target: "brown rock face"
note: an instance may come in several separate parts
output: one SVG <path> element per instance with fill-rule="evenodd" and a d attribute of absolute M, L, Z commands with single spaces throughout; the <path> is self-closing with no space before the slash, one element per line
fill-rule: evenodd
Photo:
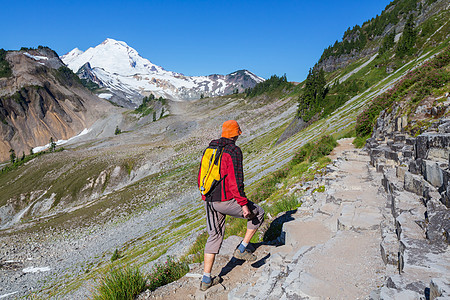
<path fill-rule="evenodd" d="M 76 135 L 84 129 L 90 127 L 102 111 L 107 111 L 110 104 L 98 98 L 83 86 L 80 81 L 60 60 L 56 53 L 47 48 L 41 48 L 37 50 L 19 51 L 12 51 L 7 53 L 6 58 L 12 70 L 12 76 L 5 78 L 0 78 L 0 162 L 9 159 L 9 150 L 14 149 L 17 154 L 29 153 L 30 148 L 47 144 L 52 136 L 54 140 L 67 139 Z"/>

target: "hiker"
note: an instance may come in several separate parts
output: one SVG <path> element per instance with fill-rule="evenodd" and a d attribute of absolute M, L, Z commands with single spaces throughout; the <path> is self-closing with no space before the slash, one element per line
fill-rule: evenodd
<path fill-rule="evenodd" d="M 242 150 L 234 144 L 242 132 L 238 124 L 235 120 L 230 120 L 223 123 L 222 128 L 222 134 L 220 139 L 212 140 L 207 149 L 218 149 L 217 155 L 219 160 L 220 178 L 212 189 L 206 196 L 202 193 L 202 198 L 205 202 L 208 238 L 205 246 L 204 255 L 204 272 L 200 286 L 200 290 L 204 291 L 221 281 L 219 276 L 211 278 L 211 272 L 215 259 L 223 241 L 225 226 L 225 219 L 226 215 L 238 218 L 243 218 L 248 219 L 247 224 L 247 230 L 243 240 L 237 247 L 234 252 L 233 256 L 238 259 L 248 261 L 254 261 L 258 258 L 247 247 L 254 234 L 264 220 L 264 210 L 259 206 L 248 200 L 244 192 L 243 159 Z M 198 184 L 201 191 L 203 187 L 201 187 L 202 166 L 201 164 L 198 180 Z M 211 164 L 211 158 L 206 158 L 206 163 Z"/>

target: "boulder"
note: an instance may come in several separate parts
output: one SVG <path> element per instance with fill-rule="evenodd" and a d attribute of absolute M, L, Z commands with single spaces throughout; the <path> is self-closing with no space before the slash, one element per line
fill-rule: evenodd
<path fill-rule="evenodd" d="M 438 132 L 441 133 L 450 133 L 450 120 L 441 120 L 441 122 L 439 123 L 441 123 L 438 127 Z"/>
<path fill-rule="evenodd" d="M 406 144 L 409 145 L 413 145 L 411 146 L 415 145 L 415 141 L 416 139 L 412 137 L 407 137 L 405 140 Z"/>
<path fill-rule="evenodd" d="M 422 168 L 424 177 L 429 183 L 438 188 L 442 186 L 444 183 L 443 179 L 444 179 L 443 171 L 440 167 L 440 164 L 436 162 L 427 160 L 423 160 L 422 163 Z"/>
<path fill-rule="evenodd" d="M 293 121 L 289 124 L 288 128 L 285 130 L 277 141 L 276 144 L 277 145 L 281 143 L 297 133 L 308 126 L 308 123 L 304 122 L 302 118 L 298 117 L 294 117 Z"/>
<path fill-rule="evenodd" d="M 416 158 L 439 160 L 440 161 L 447 161 L 449 157 L 450 151 L 450 133 L 425 133 L 416 137 Z"/>
<path fill-rule="evenodd" d="M 404 181 L 405 174 L 408 170 L 407 167 L 400 166 L 396 166 L 396 175 L 399 180 Z"/>
<path fill-rule="evenodd" d="M 450 230 L 450 211 L 447 209 L 440 209 L 431 214 L 428 215 L 428 224 L 426 228 L 426 237 L 433 243 L 439 246 L 446 247 L 450 242 L 449 234 Z"/>
<path fill-rule="evenodd" d="M 404 181 L 404 188 L 405 190 L 416 194 L 420 196 L 423 196 L 424 188 L 425 187 L 424 182 L 421 176 L 415 175 L 409 172 L 405 172 Z"/>
<path fill-rule="evenodd" d="M 394 137 L 394 143 L 404 143 L 406 139 L 406 136 L 403 134 L 395 134 Z"/>
<path fill-rule="evenodd" d="M 430 284 L 430 292 L 429 299 L 432 300 L 440 298 L 438 297 L 443 297 L 443 299 L 449 299 L 450 297 L 450 286 L 448 280 L 446 280 L 442 278 L 432 278 Z"/>
<path fill-rule="evenodd" d="M 388 159 L 398 162 L 398 153 L 394 151 L 390 151 L 389 150 L 385 151 L 385 158 Z"/>

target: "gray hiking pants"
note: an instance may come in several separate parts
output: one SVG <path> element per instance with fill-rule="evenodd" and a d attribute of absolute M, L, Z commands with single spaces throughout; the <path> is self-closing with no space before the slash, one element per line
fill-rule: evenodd
<path fill-rule="evenodd" d="M 209 235 L 205 247 L 205 253 L 217 254 L 223 241 L 225 226 L 225 221 L 226 215 L 238 218 L 244 219 L 242 209 L 235 199 L 219 202 L 205 202 L 205 209 L 207 213 L 206 217 L 207 221 L 207 231 Z M 250 201 L 249 200 L 247 205 L 249 209 L 253 214 L 252 218 L 247 221 L 247 229 L 258 229 L 264 220 L 264 210 L 259 206 Z"/>

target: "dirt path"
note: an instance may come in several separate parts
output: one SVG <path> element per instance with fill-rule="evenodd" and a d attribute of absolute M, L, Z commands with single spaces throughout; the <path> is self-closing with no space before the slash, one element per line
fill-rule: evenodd
<path fill-rule="evenodd" d="M 150 293 L 143 294 L 140 299 L 332 299 L 364 299 L 385 281 L 385 267 L 380 254 L 380 223 L 382 219 L 381 208 L 385 202 L 385 196 L 379 193 L 380 176 L 367 166 L 368 156 L 363 152 L 354 149 L 350 139 L 339 140 L 339 145 L 331 155 L 334 160 L 330 168 L 331 172 L 316 180 L 320 184 L 325 183 L 325 193 L 316 193 L 304 197 L 302 207 L 291 216 L 293 220 L 284 224 L 285 242 L 284 246 L 257 245 L 256 253 L 260 259 L 252 264 L 240 262 L 231 257 L 232 251 L 241 239 L 234 236 L 226 240 L 216 262 L 213 275 L 222 274 L 224 279 L 223 284 L 213 287 L 205 292 L 199 292 L 198 287 L 202 270 L 202 264 L 192 265 L 190 273 L 180 280 Z"/>

